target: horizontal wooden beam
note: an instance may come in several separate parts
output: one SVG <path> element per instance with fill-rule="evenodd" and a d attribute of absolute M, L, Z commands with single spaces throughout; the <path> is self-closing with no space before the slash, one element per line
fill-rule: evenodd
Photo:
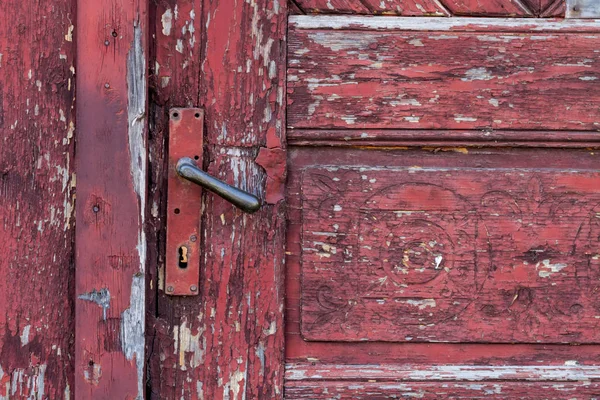
<path fill-rule="evenodd" d="M 294 29 L 317 29 L 354 30 L 365 30 L 388 31 L 392 30 L 413 31 L 448 31 L 459 32 L 482 31 L 492 32 L 496 31 L 509 32 L 575 32 L 579 33 L 600 31 L 600 20 L 595 19 L 583 20 L 566 19 L 562 20 L 553 20 L 529 18 L 525 19 L 507 18 L 460 18 L 428 17 L 418 18 L 404 17 L 354 16 L 345 15 L 341 16 L 293 15 L 289 17 L 289 28 Z"/>

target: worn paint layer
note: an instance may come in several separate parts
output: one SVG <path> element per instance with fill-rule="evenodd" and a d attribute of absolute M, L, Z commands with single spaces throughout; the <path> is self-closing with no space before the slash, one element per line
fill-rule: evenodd
<path fill-rule="evenodd" d="M 76 26 L 78 58 L 77 116 L 80 121 L 76 165 L 78 183 L 76 216 L 77 220 L 76 284 L 75 322 L 77 334 L 75 342 L 75 392 L 78 399 L 111 399 L 120 398 L 143 399 L 145 390 L 145 271 L 147 248 L 144 228 L 146 211 L 147 171 L 146 129 L 147 125 L 146 69 L 147 5 L 144 1 L 116 5 L 109 1 L 91 2 L 79 1 Z"/>
<path fill-rule="evenodd" d="M 292 13 L 297 14 L 305 13 L 310 14 L 362 14 L 416 16 L 499 16 L 522 17 L 543 16 L 541 17 L 564 16 L 565 0 L 467 0 L 365 0 L 360 2 L 351 0 L 299 0 L 295 2 L 290 1 Z"/>
<path fill-rule="evenodd" d="M 597 130 L 600 124 L 594 95 L 600 82 L 600 54 L 595 50 L 600 36 L 593 34 L 530 34 L 477 32 L 469 33 L 429 32 L 399 32 L 303 30 L 291 30 L 288 77 L 288 126 L 295 128 L 320 128 L 370 129 L 381 128 L 415 129 L 562 130 Z"/>
<path fill-rule="evenodd" d="M 75 178 L 73 165 L 75 117 L 73 107 L 75 86 L 73 68 L 75 51 L 70 34 L 75 16 L 75 4 L 71 1 L 57 0 L 50 4 L 33 1 L 9 1 L 0 2 L 0 13 L 4 21 L 0 26 L 0 345 L 0 399 L 71 399 L 69 392 L 73 385 L 73 265 L 72 259 L 74 232 L 73 215 Z"/>
<path fill-rule="evenodd" d="M 157 329 L 148 342 L 152 349 L 150 363 L 152 399 L 275 399 L 283 397 L 283 271 L 285 223 L 281 178 L 273 172 L 285 172 L 284 101 L 287 7 L 284 1 L 255 1 L 239 2 L 223 1 L 177 0 L 158 4 L 156 8 L 155 59 L 152 63 L 156 76 L 152 139 L 150 143 L 151 183 L 150 225 L 156 239 L 149 234 L 149 255 L 152 293 L 152 305 L 157 311 L 147 325 Z M 192 297 L 172 297 L 164 294 L 163 268 L 165 256 L 160 238 L 164 233 L 167 208 L 165 155 L 169 109 L 174 107 L 203 107 L 205 115 L 203 168 L 215 177 L 255 194 L 264 202 L 261 210 L 252 216 L 243 214 L 229 203 L 210 193 L 205 193 L 202 200 L 202 220 L 199 295 Z M 262 150 L 274 154 L 267 160 L 258 155 Z M 169 26 L 168 10 L 173 10 Z"/>

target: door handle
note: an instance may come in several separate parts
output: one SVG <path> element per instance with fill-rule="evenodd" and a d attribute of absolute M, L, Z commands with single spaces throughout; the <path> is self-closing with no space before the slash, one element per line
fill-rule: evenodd
<path fill-rule="evenodd" d="M 255 196 L 245 191 L 230 185 L 210 175 L 197 167 L 194 161 L 188 157 L 184 157 L 179 159 L 176 165 L 176 171 L 179 176 L 204 188 L 214 193 L 233 204 L 238 208 L 247 213 L 253 213 L 259 210 L 261 206 L 260 200 Z"/>

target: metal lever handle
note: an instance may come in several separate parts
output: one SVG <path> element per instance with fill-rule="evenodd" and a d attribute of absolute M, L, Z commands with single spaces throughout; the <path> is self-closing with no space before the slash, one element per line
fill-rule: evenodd
<path fill-rule="evenodd" d="M 187 157 L 179 159 L 176 166 L 176 170 L 179 176 L 203 187 L 218 195 L 222 198 L 228 201 L 246 213 L 253 213 L 259 210 L 261 206 L 260 200 L 255 196 L 247 192 L 232 186 L 211 176 L 197 167 L 192 159 Z"/>

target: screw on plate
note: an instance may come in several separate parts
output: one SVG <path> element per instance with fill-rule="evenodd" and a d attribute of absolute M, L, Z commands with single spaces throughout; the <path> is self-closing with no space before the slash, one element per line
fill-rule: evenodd
<path fill-rule="evenodd" d="M 198 289 L 196 285 L 192 285 L 191 287 L 190 285 L 190 289 L 192 292 L 196 292 Z"/>
<path fill-rule="evenodd" d="M 191 237 L 190 235 L 190 241 L 192 242 L 196 242 L 197 238 L 197 237 L 196 235 L 192 235 Z"/>
<path fill-rule="evenodd" d="M 172 293 L 174 290 L 175 289 L 171 286 L 168 286 L 167 288 L 167 292 Z"/>

